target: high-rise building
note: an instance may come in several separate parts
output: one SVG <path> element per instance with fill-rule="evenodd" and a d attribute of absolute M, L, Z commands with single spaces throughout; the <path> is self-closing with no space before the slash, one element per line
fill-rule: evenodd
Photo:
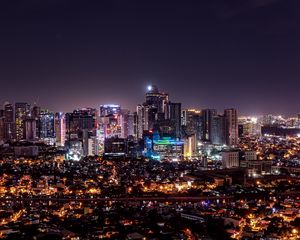
<path fill-rule="evenodd" d="M 151 105 L 157 109 L 157 113 L 163 113 L 163 115 L 166 111 L 166 106 L 169 100 L 169 96 L 167 93 L 161 92 L 158 90 L 157 86 L 153 85 L 149 86 L 148 85 L 148 90 L 146 94 L 145 104 L 149 106 L 150 105 Z"/>
<path fill-rule="evenodd" d="M 192 109 L 187 109 L 182 111 L 182 124 L 183 132 L 184 136 L 188 137 L 194 135 L 196 136 L 195 139 L 198 143 L 201 139 L 202 141 L 202 121 L 201 112 L 200 110 Z"/>
<path fill-rule="evenodd" d="M 174 138 L 175 137 L 180 139 L 182 134 L 181 133 L 181 124 L 182 126 L 181 119 L 181 103 L 177 103 L 169 102 L 167 106 L 168 107 L 167 120 L 168 118 L 173 126 L 174 126 L 175 134 Z"/>
<path fill-rule="evenodd" d="M 158 131 L 161 135 L 171 135 L 171 137 L 180 138 L 181 136 L 181 103 L 173 103 L 169 101 L 169 94 L 159 91 L 157 87 L 153 85 L 148 87 L 148 91 L 146 93 L 145 102 L 137 106 L 137 134 L 138 138 L 142 138 L 143 132 L 150 130 L 154 130 Z"/>
<path fill-rule="evenodd" d="M 211 130 L 211 143 L 217 145 L 221 145 L 225 144 L 225 137 L 224 120 L 224 116 L 220 115 L 216 115 L 212 117 Z"/>
<path fill-rule="evenodd" d="M 29 116 L 30 118 L 30 106 L 28 103 L 22 102 L 18 102 L 20 103 L 15 103 L 15 113 L 16 133 L 16 140 L 21 140 L 25 138 L 25 121 Z"/>
<path fill-rule="evenodd" d="M 104 105 L 100 106 L 100 126 L 103 130 L 105 139 L 107 138 L 116 137 L 116 136 L 120 138 L 125 134 L 124 127 L 124 118 L 125 118 L 122 114 L 121 107 L 118 105 Z"/>
<path fill-rule="evenodd" d="M 217 113 L 218 112 L 214 109 L 205 109 L 201 111 L 202 119 L 202 140 L 205 141 L 209 141 L 210 143 L 211 139 L 212 123 L 212 119 Z"/>
<path fill-rule="evenodd" d="M 137 112 L 133 112 L 135 113 L 130 113 L 128 116 L 128 136 L 132 136 L 135 139 L 137 139 L 137 132 L 138 134 L 137 127 Z"/>
<path fill-rule="evenodd" d="M 236 109 L 230 108 L 232 109 L 225 109 L 224 114 L 224 121 L 225 137 L 225 141 L 228 146 L 236 146 L 238 143 L 238 120 L 237 113 Z"/>
<path fill-rule="evenodd" d="M 34 105 L 31 110 L 31 119 L 34 119 L 36 122 L 36 135 L 39 139 L 40 135 L 39 137 L 40 131 L 40 118 L 39 120 L 40 116 L 41 108 L 34 103 Z"/>
<path fill-rule="evenodd" d="M 47 110 L 42 110 L 40 113 L 40 135 L 39 133 L 40 139 L 41 139 L 47 144 L 51 145 L 55 144 L 56 139 L 55 136 L 54 117 L 54 113 L 51 112 Z"/>
<path fill-rule="evenodd" d="M 15 137 L 15 130 L 14 113 L 14 109 L 13 105 L 7 102 L 4 105 L 4 139 L 9 141 L 14 139 Z"/>
<path fill-rule="evenodd" d="M 85 130 L 92 131 L 96 130 L 97 126 L 97 118 L 96 109 L 90 108 L 83 108 L 81 109 L 75 110 L 71 113 L 66 113 L 66 131 L 68 140 L 75 139 L 80 139 L 82 136 L 82 131 Z"/>
<path fill-rule="evenodd" d="M 61 112 L 59 112 L 55 114 L 55 128 L 56 142 L 56 146 L 64 146 L 65 144 L 66 131 L 66 127 L 65 114 Z"/>
<path fill-rule="evenodd" d="M 36 140 L 37 136 L 36 121 L 35 119 L 29 118 L 24 120 L 25 130 L 25 139 L 28 141 Z"/>

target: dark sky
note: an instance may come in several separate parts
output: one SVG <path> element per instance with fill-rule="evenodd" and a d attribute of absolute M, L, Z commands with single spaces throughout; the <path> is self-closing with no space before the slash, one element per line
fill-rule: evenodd
<path fill-rule="evenodd" d="M 134 109 L 137 104 L 143 101 L 147 85 L 152 82 L 170 94 L 171 100 L 183 103 L 183 107 L 213 108 L 222 109 L 228 107 L 237 107 L 242 114 L 263 113 L 280 113 L 288 115 L 296 114 L 300 109 L 300 0 L 294 0 L 163 0 L 46 0 L 2 0 L 0 4 L 0 74 L 1 84 L 0 102 L 9 101 L 38 101 L 40 105 L 55 111 L 69 111 L 76 107 L 87 106 L 95 107 L 105 103 L 118 103 L 127 108 Z"/>

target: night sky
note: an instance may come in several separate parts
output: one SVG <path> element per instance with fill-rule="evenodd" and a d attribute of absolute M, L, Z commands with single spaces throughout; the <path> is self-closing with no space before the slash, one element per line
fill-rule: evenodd
<path fill-rule="evenodd" d="M 0 7 L 0 74 L 1 84 L 0 102 L 9 101 L 36 101 L 42 106 L 54 111 L 69 111 L 77 107 L 89 106 L 94 107 L 107 103 L 117 103 L 134 111 L 136 104 L 143 102 L 147 84 L 153 83 L 170 94 L 171 101 L 183 103 L 183 107 L 214 108 L 221 110 L 227 107 L 236 107 L 241 114 L 279 113 L 287 115 L 294 115 L 300 111 L 300 0 L 198 0 L 194 1 L 158 0 L 147 1 L 143 0 L 26 0 L 20 1 L 2 0 Z"/>

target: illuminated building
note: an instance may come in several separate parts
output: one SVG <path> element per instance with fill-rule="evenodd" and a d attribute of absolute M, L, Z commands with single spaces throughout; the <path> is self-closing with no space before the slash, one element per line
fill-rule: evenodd
<path fill-rule="evenodd" d="M 185 142 L 173 139 L 172 139 L 169 137 L 163 137 L 163 138 L 155 140 L 154 138 L 153 143 L 153 152 L 160 155 L 159 156 L 162 158 L 160 159 L 167 158 L 172 160 L 177 159 L 177 160 L 182 159 L 184 151 L 184 143 Z"/>
<path fill-rule="evenodd" d="M 196 135 L 197 142 L 198 141 L 200 141 L 202 136 L 201 137 L 202 120 L 201 116 L 201 112 L 200 110 L 192 109 L 182 110 L 182 123 L 184 135 L 190 136 L 192 135 Z"/>
<path fill-rule="evenodd" d="M 97 127 L 96 110 L 97 109 L 89 108 L 84 108 L 76 110 L 75 110 L 71 113 L 66 113 L 65 117 L 66 119 L 66 131 L 68 139 L 69 140 L 76 139 L 80 139 L 82 134 L 82 130 L 94 131 Z"/>
<path fill-rule="evenodd" d="M 69 149 L 67 154 L 66 155 L 66 159 L 69 160 L 79 161 L 83 156 L 83 151 L 82 142 L 80 141 L 75 140 L 71 140 L 70 142 L 69 140 Z"/>
<path fill-rule="evenodd" d="M 55 126 L 56 142 L 56 146 L 64 146 L 65 144 L 66 129 L 65 114 L 61 112 L 59 112 L 55 114 Z"/>
<path fill-rule="evenodd" d="M 262 126 L 261 131 L 262 135 L 266 135 L 283 136 L 298 136 L 300 133 L 300 128 L 290 128 L 279 126 Z"/>
<path fill-rule="evenodd" d="M 87 151 L 88 156 L 92 156 L 99 155 L 99 141 L 97 137 L 98 136 L 92 136 L 88 138 L 88 153 Z"/>
<path fill-rule="evenodd" d="M 127 123 L 128 131 L 127 129 L 128 133 L 128 137 L 132 136 L 135 139 L 137 139 L 137 132 L 138 134 L 137 127 L 137 114 L 135 111 L 134 113 L 130 113 L 128 116 L 128 125 Z"/>
<path fill-rule="evenodd" d="M 4 136 L 5 140 L 13 140 L 15 137 L 15 130 L 14 113 L 14 108 L 12 104 L 6 102 L 4 105 Z"/>
<path fill-rule="evenodd" d="M 223 151 L 222 154 L 222 162 L 223 168 L 230 168 L 239 167 L 240 163 L 239 162 L 240 158 L 239 157 L 239 151 Z"/>
<path fill-rule="evenodd" d="M 55 132 L 55 126 L 54 113 L 50 112 L 47 110 L 42 110 L 40 113 L 40 121 L 39 119 L 40 125 L 40 129 L 39 138 L 45 142 L 45 143 L 50 145 L 54 145 L 56 141 Z"/>
<path fill-rule="evenodd" d="M 210 142 L 211 140 L 212 123 L 212 119 L 217 113 L 218 112 L 214 109 L 205 109 L 201 111 L 202 119 L 202 140 Z"/>
<path fill-rule="evenodd" d="M 143 131 L 152 130 L 159 131 L 161 135 L 171 135 L 175 138 L 181 138 L 181 103 L 173 103 L 169 101 L 169 95 L 163 92 L 160 92 L 156 86 L 149 86 L 146 93 L 145 102 L 137 106 L 137 134 L 138 138 L 142 138 Z"/>
<path fill-rule="evenodd" d="M 184 142 L 182 141 L 177 140 L 170 137 L 160 137 L 158 132 L 147 131 L 149 132 L 145 132 L 144 137 L 144 156 L 148 158 L 156 160 L 160 160 L 165 158 L 171 160 L 179 160 L 183 158 L 184 152 Z"/>
<path fill-rule="evenodd" d="M 238 119 L 239 137 L 240 136 L 252 136 L 259 135 L 261 131 L 261 126 L 258 122 L 257 118 L 251 117 L 242 117 Z"/>
<path fill-rule="evenodd" d="M 146 99 L 145 104 L 149 106 L 153 106 L 157 109 L 157 113 L 160 114 L 164 114 L 166 111 L 166 105 L 169 100 L 169 96 L 167 93 L 161 92 L 158 90 L 157 86 L 153 85 L 152 86 L 148 86 L 148 90 L 146 94 Z"/>
<path fill-rule="evenodd" d="M 101 106 L 100 107 L 100 124 L 103 129 L 104 135 L 104 139 L 109 138 L 116 137 L 116 136 L 120 138 L 122 137 L 122 124 L 124 128 L 124 119 L 121 112 L 121 107 L 118 105 L 103 105 Z M 123 130 L 123 135 L 124 133 L 124 129 Z"/>
<path fill-rule="evenodd" d="M 188 136 L 184 140 L 184 157 L 189 158 L 194 156 L 197 155 L 197 145 L 196 134 Z"/>
<path fill-rule="evenodd" d="M 16 129 L 15 127 L 16 140 L 20 140 L 24 139 L 25 135 L 25 131 L 24 133 L 25 127 L 25 121 L 30 115 L 30 105 L 27 103 L 15 103 L 15 119 Z"/>
<path fill-rule="evenodd" d="M 236 146 L 238 143 L 238 122 L 237 113 L 236 109 L 230 108 L 232 109 L 225 109 L 224 114 L 224 118 L 225 122 L 224 126 L 225 130 L 225 139 L 226 145 L 231 146 Z"/>
<path fill-rule="evenodd" d="M 109 138 L 105 139 L 105 143 L 104 144 L 105 148 L 103 157 L 123 157 L 126 155 L 127 151 L 127 143 L 125 139 L 124 138 L 112 137 L 113 138 Z"/>
<path fill-rule="evenodd" d="M 113 115 L 117 114 L 117 115 L 121 113 L 121 109 L 120 105 L 112 104 L 107 104 L 105 105 L 101 105 L 100 107 L 100 111 L 99 113 L 100 117 L 104 117 L 109 115 Z"/>

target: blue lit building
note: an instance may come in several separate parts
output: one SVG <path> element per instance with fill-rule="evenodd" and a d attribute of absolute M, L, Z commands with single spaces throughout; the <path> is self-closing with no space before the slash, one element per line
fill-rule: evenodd
<path fill-rule="evenodd" d="M 161 138 L 159 134 L 157 132 L 151 133 L 153 132 L 149 131 L 148 134 L 144 134 L 144 152 L 143 152 L 145 157 L 150 159 L 157 160 L 167 159 L 170 160 L 178 160 L 183 159 L 184 149 L 184 142 L 170 137 L 163 137 Z"/>

